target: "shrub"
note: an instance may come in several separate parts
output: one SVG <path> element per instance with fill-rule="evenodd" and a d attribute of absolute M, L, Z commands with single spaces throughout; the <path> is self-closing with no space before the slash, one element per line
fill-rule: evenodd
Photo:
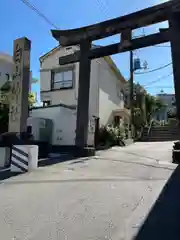
<path fill-rule="evenodd" d="M 123 142 L 126 137 L 126 135 L 125 128 L 118 126 L 115 127 L 111 125 L 107 125 L 109 126 L 101 126 L 99 132 L 99 141 L 101 145 L 107 145 L 111 146 L 118 145 L 124 145 Z"/>
<path fill-rule="evenodd" d="M 107 145 L 108 142 L 112 142 L 113 140 L 112 135 L 108 130 L 106 126 L 101 126 L 99 130 L 99 143 L 102 145 Z"/>

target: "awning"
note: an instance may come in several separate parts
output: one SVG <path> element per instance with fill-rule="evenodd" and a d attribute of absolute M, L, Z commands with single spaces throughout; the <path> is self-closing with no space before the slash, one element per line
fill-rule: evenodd
<path fill-rule="evenodd" d="M 131 114 L 129 109 L 125 108 L 121 109 L 119 109 L 113 110 L 113 114 L 117 116 L 126 117 L 130 118 Z"/>

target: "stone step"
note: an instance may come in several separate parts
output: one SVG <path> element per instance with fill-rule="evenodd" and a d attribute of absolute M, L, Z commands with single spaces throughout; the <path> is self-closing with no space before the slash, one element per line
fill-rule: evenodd
<path fill-rule="evenodd" d="M 180 135 L 175 135 L 177 136 L 150 136 L 147 138 L 155 138 L 168 139 L 176 138 L 180 138 Z"/>
<path fill-rule="evenodd" d="M 173 139 L 171 140 L 175 139 L 178 140 L 176 139 L 180 139 L 180 136 L 179 136 L 165 137 L 167 138 L 158 136 L 156 137 L 148 137 L 148 139 L 160 139 L 165 140 L 169 140 Z"/>
<path fill-rule="evenodd" d="M 176 134 L 174 133 L 179 134 L 180 134 L 180 132 L 176 131 L 165 131 L 167 132 L 159 131 L 160 132 L 155 131 L 151 131 L 150 134 Z"/>
<path fill-rule="evenodd" d="M 144 132 L 142 138 L 143 141 L 172 141 L 180 139 L 180 128 L 179 128 L 176 126 L 171 126 L 168 125 L 164 126 L 152 126 L 151 130 L 150 131 L 148 136 L 148 128 L 144 129 Z"/>
<path fill-rule="evenodd" d="M 179 133 L 150 133 L 149 137 L 150 136 L 161 136 L 159 135 L 164 136 L 171 136 L 172 135 L 173 136 L 178 135 L 176 136 L 180 135 Z"/>
<path fill-rule="evenodd" d="M 162 139 L 148 139 L 147 141 L 145 140 L 142 141 L 147 142 L 172 142 L 180 140 L 178 139 L 164 139 L 166 140 Z"/>
<path fill-rule="evenodd" d="M 171 128 L 165 129 L 153 129 L 152 127 L 151 131 L 160 131 L 164 132 L 169 131 L 180 131 L 180 130 L 176 128 L 173 128 L 169 129 Z"/>

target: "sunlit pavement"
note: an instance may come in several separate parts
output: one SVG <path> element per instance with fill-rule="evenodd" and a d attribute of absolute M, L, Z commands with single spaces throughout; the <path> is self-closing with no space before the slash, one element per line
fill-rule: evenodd
<path fill-rule="evenodd" d="M 176 167 L 176 165 L 171 164 L 172 146 L 172 142 L 159 143 L 137 143 L 124 148 L 120 148 L 116 147 L 105 151 L 99 151 L 96 157 L 71 161 L 40 168 L 35 172 L 17 176 L 1 182 L 0 187 L 0 230 L 2 239 L 26 240 L 53 240 L 66 239 L 70 240 L 103 239 L 131 239 L 138 231 L 141 225 L 166 182 Z"/>

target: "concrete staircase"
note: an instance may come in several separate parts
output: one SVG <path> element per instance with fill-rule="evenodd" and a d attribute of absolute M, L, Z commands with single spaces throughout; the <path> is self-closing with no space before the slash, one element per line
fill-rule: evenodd
<path fill-rule="evenodd" d="M 143 141 L 151 141 L 149 142 L 158 141 L 171 141 L 180 140 L 180 127 L 179 127 L 176 125 L 167 125 L 163 126 L 152 126 L 148 135 L 148 128 L 145 128 L 143 133 L 142 140 Z"/>

